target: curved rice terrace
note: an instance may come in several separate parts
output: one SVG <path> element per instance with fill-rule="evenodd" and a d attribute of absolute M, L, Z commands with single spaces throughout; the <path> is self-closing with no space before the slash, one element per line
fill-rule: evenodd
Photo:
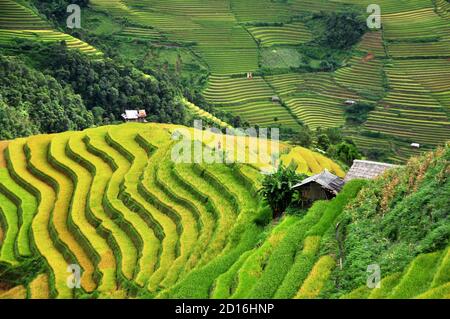
<path fill-rule="evenodd" d="M 12 45 L 22 40 L 35 41 L 47 43 L 52 42 L 59 42 L 64 41 L 69 48 L 78 50 L 89 55 L 98 56 L 102 54 L 92 46 L 68 34 L 53 29 L 49 23 L 42 18 L 35 12 L 21 4 L 15 1 L 9 0 L 0 0 L 0 45 Z"/>
<path fill-rule="evenodd" d="M 448 198 L 448 179 L 443 178 L 448 170 L 449 147 L 438 149 L 435 153 L 412 159 L 405 168 L 399 168 L 374 181 L 355 180 L 347 183 L 338 196 L 329 201 L 318 201 L 303 214 L 286 215 L 277 222 L 263 227 L 256 222 L 262 201 L 257 192 L 263 177 L 259 170 L 264 164 L 175 164 L 170 156 L 173 145 L 172 133 L 184 127 L 164 124 L 130 124 L 51 135 L 42 135 L 1 143 L 0 174 L 0 263 L 19 266 L 31 260 L 40 260 L 41 265 L 25 283 L 0 292 L 0 298 L 136 298 L 301 298 L 449 298 L 450 262 L 448 245 L 428 252 L 409 256 L 406 263 L 381 276 L 381 289 L 372 289 L 357 280 L 336 295 L 333 277 L 341 276 L 342 262 L 337 255 L 340 235 L 336 235 L 336 224 L 345 223 L 346 218 L 361 218 L 352 211 L 357 206 L 364 210 L 374 189 L 390 187 L 394 193 L 405 191 L 402 183 L 412 184 L 403 202 L 410 203 L 421 193 L 431 192 L 435 198 Z M 342 177 L 344 173 L 338 165 L 321 155 L 299 147 L 294 148 L 281 144 L 284 162 L 296 161 L 299 172 L 310 174 L 327 169 Z M 81 272 L 81 289 L 72 289 L 67 285 L 68 265 L 79 265 Z M 396 196 L 385 198 L 379 208 L 388 205 L 386 217 L 394 213 L 399 202 Z M 345 242 L 347 254 L 353 254 L 352 243 Z M 356 233 L 349 228 L 349 241 Z M 212 136 L 204 135 L 206 143 Z M 359 227 L 357 222 L 350 227 Z"/>
<path fill-rule="evenodd" d="M 52 135 L 41 135 L 2 143 L 0 160 L 0 212 L 1 230 L 0 261 L 16 266 L 36 258 L 44 264 L 24 287 L 2 292 L 4 298 L 21 297 L 24 288 L 28 298 L 73 298 L 86 294 L 102 298 L 118 298 L 145 295 L 156 297 L 182 293 L 191 280 L 213 265 L 226 260 L 222 267 L 232 266 L 241 252 L 249 250 L 262 229 L 252 222 L 260 204 L 259 196 L 255 196 L 262 177 L 257 167 L 263 168 L 264 164 L 174 164 L 171 158 L 172 141 L 170 135 L 180 127 L 161 124 L 127 124 Z M 305 149 L 291 149 L 286 145 L 280 145 L 288 162 L 294 159 L 300 163 L 298 170 L 309 174 L 325 168 L 342 177 L 344 173 L 341 168 L 329 159 Z M 82 272 L 81 289 L 76 293 L 67 286 L 68 265 L 79 265 Z M 225 272 L 225 268 L 211 272 L 202 287 L 207 291 L 211 288 L 215 279 Z M 249 230 L 241 234 L 242 228 L 250 226 Z"/>

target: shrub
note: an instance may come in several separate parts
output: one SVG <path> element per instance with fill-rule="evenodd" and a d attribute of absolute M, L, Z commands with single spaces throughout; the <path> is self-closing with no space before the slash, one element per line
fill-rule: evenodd
<path fill-rule="evenodd" d="M 292 188 L 294 184 L 300 181 L 306 177 L 306 175 L 296 173 L 296 167 L 289 165 L 286 169 L 283 165 L 279 165 L 278 170 L 274 173 L 266 176 L 262 182 L 262 187 L 259 192 L 262 196 L 269 204 L 273 211 L 273 218 L 279 218 L 291 202 L 294 191 Z"/>
<path fill-rule="evenodd" d="M 257 225 L 261 226 L 265 226 L 269 224 L 272 220 L 272 210 L 270 206 L 266 205 L 263 206 L 258 208 L 258 209 L 255 219 L 254 217 L 254 221 Z"/>

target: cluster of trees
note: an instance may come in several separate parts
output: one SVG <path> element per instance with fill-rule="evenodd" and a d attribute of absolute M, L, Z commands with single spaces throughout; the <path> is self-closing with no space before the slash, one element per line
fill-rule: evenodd
<path fill-rule="evenodd" d="M 121 65 L 110 59 L 93 60 L 77 51 L 70 50 L 63 44 L 43 47 L 35 58 L 39 63 L 39 67 L 44 69 L 62 83 L 71 86 L 75 92 L 81 96 L 87 108 L 93 112 L 97 124 L 110 123 L 119 120 L 125 109 L 145 109 L 148 115 L 148 121 L 159 122 L 184 124 L 185 116 L 185 108 L 177 99 L 180 93 L 176 85 L 172 84 L 170 80 L 165 74 L 154 71 L 151 76 L 145 74 L 131 65 Z"/>
<path fill-rule="evenodd" d="M 53 133 L 70 130 L 80 130 L 91 126 L 95 123 L 92 113 L 87 110 L 80 96 L 75 94 L 70 85 L 59 83 L 55 78 L 48 74 L 44 74 L 27 66 L 18 58 L 0 55 L 0 139 L 11 139 L 39 133 Z"/>
<path fill-rule="evenodd" d="M 21 58 L 0 55 L 0 139 L 10 139 L 40 133 L 53 133 L 71 130 L 80 130 L 96 125 L 110 124 L 122 120 L 121 115 L 125 109 L 145 109 L 148 115 L 148 120 L 154 122 L 186 124 L 186 110 L 178 98 L 182 93 L 177 83 L 173 83 L 168 75 L 156 71 L 151 75 L 146 75 L 131 65 L 121 65 L 109 59 L 94 60 L 75 50 L 70 50 L 64 42 L 55 44 L 40 44 L 24 43 L 19 49 L 27 53 Z M 23 61 L 33 61 L 28 64 Z"/>
<path fill-rule="evenodd" d="M 341 128 L 325 128 L 327 129 L 318 128 L 314 131 L 310 130 L 307 126 L 302 126 L 298 132 L 293 138 L 293 142 L 307 148 L 317 148 L 327 153 L 327 156 L 331 158 L 339 161 L 349 166 L 353 164 L 353 160 L 361 158 L 361 155 L 356 145 L 351 138 L 343 136 Z"/>
<path fill-rule="evenodd" d="M 370 110 L 371 111 L 375 109 L 375 105 L 363 102 L 359 102 L 355 104 L 350 106 L 346 106 L 345 110 L 344 111 L 344 115 L 348 124 L 362 124 L 367 121 Z"/>
<path fill-rule="evenodd" d="M 71 4 L 76 4 L 81 7 L 85 7 L 89 4 L 89 0 L 33 0 L 32 2 L 35 7 L 49 19 L 55 22 L 60 24 L 65 22 L 68 15 L 67 11 L 67 7 Z"/>
<path fill-rule="evenodd" d="M 349 49 L 354 45 L 359 42 L 364 34 L 368 29 L 364 17 L 355 12 L 348 11 L 340 12 L 322 12 L 313 15 L 313 19 L 318 20 L 323 23 L 324 27 L 320 28 L 321 32 L 317 36 L 316 40 L 319 44 L 329 48 L 341 50 Z"/>

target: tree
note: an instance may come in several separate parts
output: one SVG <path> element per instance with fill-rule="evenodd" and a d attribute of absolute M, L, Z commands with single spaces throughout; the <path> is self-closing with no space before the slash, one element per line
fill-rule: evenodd
<path fill-rule="evenodd" d="M 346 107 L 344 113 L 347 123 L 352 124 L 362 124 L 367 121 L 370 110 L 371 111 L 375 109 L 375 105 L 371 104 L 359 102 L 351 106 Z"/>
<path fill-rule="evenodd" d="M 305 175 L 296 173 L 296 167 L 292 165 L 285 167 L 281 164 L 275 173 L 265 176 L 265 177 L 262 183 L 262 188 L 258 191 L 268 203 L 272 210 L 274 219 L 279 218 L 289 205 L 291 202 L 294 191 L 292 190 L 292 186 L 307 177 Z"/>
<path fill-rule="evenodd" d="M 358 150 L 356 146 L 348 143 L 346 142 L 342 142 L 336 146 L 336 157 L 343 162 L 350 166 L 353 162 L 356 159 L 360 159 L 361 155 Z"/>
<path fill-rule="evenodd" d="M 24 137 L 33 134 L 38 133 L 38 129 L 31 122 L 29 118 L 27 113 L 22 110 L 13 108 L 8 106 L 2 99 L 0 94 L 0 140 L 6 140 L 13 139 L 17 137 Z"/>
<path fill-rule="evenodd" d="M 389 152 L 387 149 L 371 148 L 366 152 L 366 154 L 368 159 L 370 160 L 383 161 L 387 160 L 389 156 Z"/>
<path fill-rule="evenodd" d="M 342 130 L 339 128 L 333 127 L 335 128 L 326 128 L 324 131 L 324 132 L 329 138 L 331 144 L 337 144 L 341 142 L 342 142 L 343 137 L 342 136 Z"/>
<path fill-rule="evenodd" d="M 331 143 L 329 138 L 328 135 L 324 134 L 321 134 L 317 136 L 317 146 L 321 149 L 325 151 L 328 149 Z"/>
<path fill-rule="evenodd" d="M 52 76 L 36 70 L 28 66 L 20 58 L 0 55 L 0 94 L 2 102 L 0 106 L 2 115 L 0 128 L 3 138 L 15 138 L 40 133 L 55 133 L 70 130 L 81 130 L 92 126 L 93 122 L 92 113 L 86 109 L 81 97 L 73 92 L 72 88 L 67 83 L 60 83 Z"/>
<path fill-rule="evenodd" d="M 306 126 L 302 126 L 299 130 L 294 136 L 293 138 L 294 142 L 306 148 L 309 148 L 312 144 L 313 140 L 312 137 L 312 133 L 310 129 Z"/>
<path fill-rule="evenodd" d="M 333 49 L 347 49 L 356 44 L 367 30 L 366 24 L 363 18 L 359 16 L 354 12 L 334 12 L 328 13 L 322 12 L 315 18 L 323 19 L 325 26 L 322 33 L 318 36 L 318 42 L 323 45 Z"/>

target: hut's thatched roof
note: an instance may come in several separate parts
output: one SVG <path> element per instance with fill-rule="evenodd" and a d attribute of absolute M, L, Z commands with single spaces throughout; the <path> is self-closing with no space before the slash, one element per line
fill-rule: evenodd
<path fill-rule="evenodd" d="M 384 173 L 389 168 L 397 167 L 397 165 L 390 164 L 370 161 L 362 160 L 354 160 L 353 164 L 349 171 L 344 179 L 345 182 L 349 181 L 353 179 L 372 179 Z"/>
<path fill-rule="evenodd" d="M 301 182 L 297 184 L 292 187 L 294 189 L 299 188 L 312 182 L 314 182 L 320 185 L 324 188 L 330 191 L 336 195 L 342 188 L 344 184 L 343 180 L 337 176 L 331 173 L 326 169 L 324 171 L 318 174 L 309 177 L 305 179 Z"/>

